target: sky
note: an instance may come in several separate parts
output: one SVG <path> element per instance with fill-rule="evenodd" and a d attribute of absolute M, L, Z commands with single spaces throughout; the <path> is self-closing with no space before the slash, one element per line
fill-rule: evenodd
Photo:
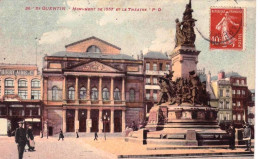
<path fill-rule="evenodd" d="M 181 18 L 188 0 L 106 0 L 11 0 L 0 0 L 0 63 L 27 64 L 36 64 L 36 49 L 37 51 L 37 63 L 41 70 L 42 62 L 42 58 L 45 54 L 50 55 L 56 52 L 65 50 L 64 46 L 73 42 L 93 36 L 100 38 L 121 48 L 121 53 L 135 56 L 141 52 L 156 51 L 171 53 L 175 45 L 175 18 L 183 19 Z M 248 85 L 250 89 L 254 89 L 255 85 L 255 4 L 255 0 L 192 0 L 193 18 L 197 19 L 196 26 L 205 37 L 209 37 L 210 15 L 210 7 L 240 7 L 245 8 L 246 13 L 245 18 L 244 32 L 245 48 L 243 51 L 209 50 L 209 42 L 204 40 L 196 30 L 196 49 L 201 51 L 197 67 L 200 69 L 204 68 L 214 76 L 221 70 L 228 72 L 234 71 L 248 78 Z M 146 8 L 148 11 L 122 11 L 124 8 Z M 95 11 L 73 11 L 74 6 L 76 8 L 96 8 Z M 44 7 L 65 7 L 65 10 L 42 10 Z M 104 11 L 105 8 L 114 8 L 114 11 Z M 121 11 L 115 11 L 115 8 L 120 8 Z M 40 7 L 40 10 L 36 10 L 35 7 Z M 97 9 L 102 7 L 103 11 Z M 154 12 L 151 8 L 155 8 Z"/>

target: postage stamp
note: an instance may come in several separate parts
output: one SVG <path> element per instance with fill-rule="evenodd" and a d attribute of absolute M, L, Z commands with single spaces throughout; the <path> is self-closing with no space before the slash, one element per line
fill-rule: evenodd
<path fill-rule="evenodd" d="M 210 13 L 210 19 L 211 17 L 210 24 L 210 41 L 211 41 L 210 45 L 210 49 L 222 49 L 239 50 L 243 50 L 244 48 L 244 35 L 243 37 L 244 31 L 244 9 L 242 8 L 211 8 Z"/>

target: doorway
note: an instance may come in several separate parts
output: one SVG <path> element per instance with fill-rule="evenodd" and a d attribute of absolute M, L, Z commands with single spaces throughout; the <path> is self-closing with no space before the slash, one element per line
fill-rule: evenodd
<path fill-rule="evenodd" d="M 99 110 L 97 109 L 92 109 L 91 112 L 91 116 L 90 114 L 92 121 L 91 133 L 92 132 L 98 132 L 99 121 L 98 120 L 99 114 Z"/>
<path fill-rule="evenodd" d="M 75 114 L 75 110 L 69 110 L 69 108 L 66 112 L 66 128 L 67 128 L 66 132 L 74 132 L 74 131 L 75 127 L 74 129 Z"/>
<path fill-rule="evenodd" d="M 79 110 L 79 132 L 86 132 L 86 126 L 87 112 L 86 110 Z"/>

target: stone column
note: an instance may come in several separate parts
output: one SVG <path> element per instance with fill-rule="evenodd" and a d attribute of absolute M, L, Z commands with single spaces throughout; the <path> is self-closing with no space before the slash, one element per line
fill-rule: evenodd
<path fill-rule="evenodd" d="M 79 96 L 78 83 L 78 79 L 79 81 L 78 76 L 76 76 L 75 85 L 75 103 L 79 104 L 77 103 L 79 103 L 79 99 L 78 94 Z"/>
<path fill-rule="evenodd" d="M 66 131 L 66 109 L 63 109 L 63 127 L 62 127 L 64 134 Z"/>
<path fill-rule="evenodd" d="M 87 111 L 87 115 L 86 128 L 86 132 L 89 133 L 90 132 L 90 128 L 88 124 L 88 120 L 89 120 L 91 115 L 90 112 L 91 114 L 91 109 L 88 109 Z"/>
<path fill-rule="evenodd" d="M 110 98 L 111 104 L 114 104 L 114 79 L 115 78 L 111 77 L 111 81 L 110 92 Z"/>
<path fill-rule="evenodd" d="M 126 78 L 122 77 L 122 102 L 125 103 L 125 79 Z"/>
<path fill-rule="evenodd" d="M 63 100 L 63 104 L 66 104 L 67 102 L 67 89 L 66 76 L 64 76 L 63 79 L 63 86 L 62 90 Z"/>
<path fill-rule="evenodd" d="M 99 104 L 102 104 L 102 77 L 99 77 L 99 88 L 98 92 L 99 96 L 98 95 Z"/>
<path fill-rule="evenodd" d="M 79 120 L 78 116 L 79 112 L 78 114 L 78 109 L 75 109 L 75 120 L 74 118 L 75 124 L 75 133 L 79 128 L 79 121 L 78 118 Z"/>
<path fill-rule="evenodd" d="M 102 109 L 99 109 L 99 133 L 102 133 L 103 122 L 102 121 Z"/>
<path fill-rule="evenodd" d="M 90 77 L 88 77 L 87 82 L 87 95 L 86 100 L 87 98 L 87 104 L 91 104 L 90 98 L 91 100 L 90 95 L 91 90 L 90 85 Z"/>
<path fill-rule="evenodd" d="M 31 78 L 29 78 L 28 81 L 28 87 L 27 92 L 28 90 L 28 95 L 27 99 L 32 99 L 31 94 L 31 89 L 32 91 L 31 86 Z"/>
<path fill-rule="evenodd" d="M 126 127 L 125 118 L 125 110 L 122 110 L 122 133 L 124 131 Z"/>
<path fill-rule="evenodd" d="M 110 119 L 111 117 L 110 121 L 111 119 L 110 124 L 110 133 L 114 133 L 114 109 L 111 109 L 111 115 Z"/>

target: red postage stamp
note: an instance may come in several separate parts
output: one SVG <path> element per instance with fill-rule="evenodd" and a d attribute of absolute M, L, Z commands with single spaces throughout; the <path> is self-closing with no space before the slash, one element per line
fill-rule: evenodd
<path fill-rule="evenodd" d="M 244 46 L 244 35 L 243 37 L 244 29 L 244 9 L 242 8 L 211 8 L 210 13 L 210 19 L 211 17 L 210 24 L 210 41 L 211 41 L 210 45 L 210 49 L 220 49 L 239 50 L 243 50 Z"/>

